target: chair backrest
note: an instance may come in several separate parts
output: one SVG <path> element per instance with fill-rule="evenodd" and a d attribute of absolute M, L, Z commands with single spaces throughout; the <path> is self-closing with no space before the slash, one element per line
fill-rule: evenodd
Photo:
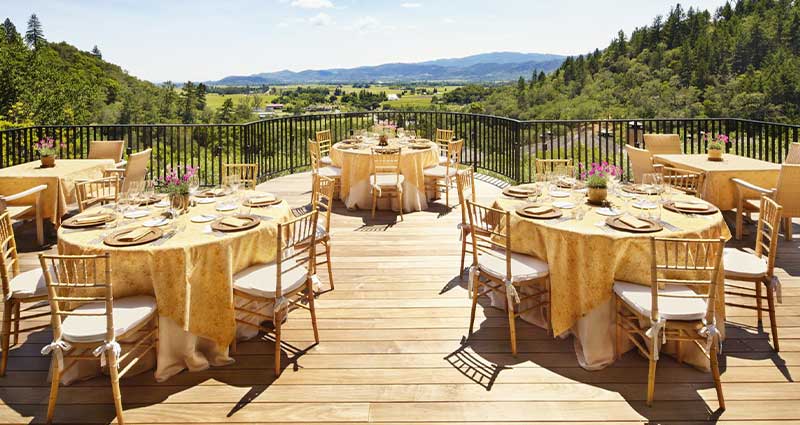
<path fill-rule="evenodd" d="M 794 142 L 790 144 L 787 155 L 784 161 L 785 164 L 800 164 L 800 142 Z"/>
<path fill-rule="evenodd" d="M 313 173 L 318 173 L 320 166 L 321 153 L 320 152 L 319 143 L 312 140 L 310 138 L 307 142 L 309 155 Z"/>
<path fill-rule="evenodd" d="M 454 130 L 444 129 L 438 129 L 437 127 L 435 134 L 434 142 L 438 145 L 439 149 L 440 156 L 444 157 L 444 156 L 448 155 L 449 142 L 454 138 Z"/>
<path fill-rule="evenodd" d="M 10 295 L 10 282 L 13 277 L 19 274 L 19 263 L 16 242 L 14 236 L 11 218 L 9 212 L 0 213 L 0 282 L 2 285 L 2 293 L 4 299 L 8 299 Z"/>
<path fill-rule="evenodd" d="M 151 159 L 152 149 L 148 148 L 148 149 L 130 155 L 128 161 L 126 168 L 124 179 L 122 183 L 122 192 L 126 192 L 132 183 L 143 182 L 146 176 L 149 163 Z"/>
<path fill-rule="evenodd" d="M 50 255 L 40 254 L 39 258 L 48 292 L 48 299 L 51 310 L 53 338 L 56 342 L 62 338 L 62 323 L 65 318 L 71 316 L 104 316 L 106 320 L 106 331 L 105 342 L 112 342 L 115 337 L 113 318 L 113 290 L 110 276 L 111 270 L 109 253 L 95 255 Z M 105 307 L 102 312 L 93 313 L 82 311 L 74 311 L 74 307 L 80 304 L 99 301 L 104 303 Z"/>
<path fill-rule="evenodd" d="M 535 161 L 535 171 L 537 180 L 543 180 L 546 173 L 555 171 L 562 167 L 568 175 L 572 176 L 574 172 L 572 159 L 537 159 Z"/>
<path fill-rule="evenodd" d="M 223 168 L 222 181 L 223 185 L 228 184 L 231 177 L 238 177 L 240 182 L 244 184 L 246 188 L 254 190 L 258 183 L 258 171 L 259 167 L 258 164 L 224 164 Z"/>
<path fill-rule="evenodd" d="M 331 214 L 333 207 L 333 199 L 335 187 L 335 180 L 331 178 L 317 174 L 313 175 L 312 208 L 320 213 L 325 214 L 322 218 L 324 221 L 324 227 L 327 232 L 330 232 L 330 226 Z"/>
<path fill-rule="evenodd" d="M 630 145 L 626 145 L 625 149 L 629 159 L 630 159 L 632 171 L 633 171 L 634 183 L 641 183 L 642 177 L 645 174 L 656 172 L 653 166 L 652 154 L 648 150 L 640 149 Z"/>
<path fill-rule="evenodd" d="M 316 141 L 319 145 L 319 148 L 321 157 L 329 156 L 331 151 L 332 141 L 331 130 L 327 130 L 317 131 L 315 137 L 316 135 Z"/>
<path fill-rule="evenodd" d="M 777 186 L 777 190 L 775 196 L 775 200 L 783 207 L 782 214 L 785 217 L 800 217 L 800 164 L 785 164 L 781 165 Z"/>
<path fill-rule="evenodd" d="M 643 134 L 645 149 L 649 151 L 651 155 L 664 154 L 682 154 L 681 140 L 678 134 Z"/>
<path fill-rule="evenodd" d="M 402 152 L 402 148 L 373 148 L 371 150 L 370 165 L 373 185 L 377 183 L 377 175 L 382 174 L 389 174 L 396 175 L 396 183 L 399 184 L 400 178 L 400 160 Z"/>
<path fill-rule="evenodd" d="M 79 211 L 83 212 L 88 208 L 99 203 L 106 202 L 117 201 L 119 196 L 119 179 L 117 175 L 104 178 L 78 182 L 75 184 Z"/>
<path fill-rule="evenodd" d="M 483 205 L 467 200 L 468 213 L 471 230 L 473 258 L 473 265 L 478 265 L 478 258 L 482 255 L 492 256 L 506 262 L 506 278 L 510 280 L 512 276 L 511 271 L 511 251 L 510 247 L 511 239 L 511 221 L 509 212 Z"/>
<path fill-rule="evenodd" d="M 463 139 L 458 140 L 452 140 L 448 142 L 446 155 L 447 161 L 446 165 L 452 168 L 457 168 L 460 163 L 461 155 L 464 143 Z"/>
<path fill-rule="evenodd" d="M 88 159 L 110 159 L 117 163 L 121 162 L 124 151 L 125 144 L 125 140 L 114 140 L 112 141 L 90 141 Z"/>
<path fill-rule="evenodd" d="M 668 167 L 662 167 L 660 171 L 662 172 L 664 183 L 669 183 L 672 187 L 685 193 L 699 197 L 702 197 L 702 190 L 705 174 L 701 172 L 697 172 L 678 168 Z"/>
<path fill-rule="evenodd" d="M 476 201 L 476 197 L 474 181 L 474 170 L 469 166 L 468 168 L 463 168 L 458 171 L 456 175 L 456 180 L 458 192 L 459 202 L 461 208 L 462 220 L 462 224 L 468 224 L 469 220 L 466 201 Z"/>
<path fill-rule="evenodd" d="M 312 211 L 296 218 L 278 224 L 277 241 L 277 246 L 282 248 L 277 250 L 276 257 L 277 278 L 275 296 L 282 296 L 282 276 L 300 267 L 307 267 L 309 279 L 315 272 L 315 261 L 310 260 L 315 258 L 316 233 L 318 214 L 317 210 Z"/>
<path fill-rule="evenodd" d="M 768 271 L 767 269 L 768 276 L 772 276 L 774 269 L 774 265 L 777 252 L 777 244 L 779 237 L 779 232 L 782 213 L 782 206 L 767 196 L 762 196 L 760 200 L 760 205 L 755 245 L 755 255 L 760 258 L 767 257 Z"/>
<path fill-rule="evenodd" d="M 703 298 L 706 303 L 705 321 L 711 325 L 715 315 L 715 309 L 718 280 L 723 250 L 725 242 L 724 238 L 709 239 L 663 238 L 651 237 L 651 295 L 652 299 L 651 320 L 655 322 L 659 320 L 658 303 L 659 296 L 670 298 Z M 662 292 L 659 290 L 671 286 L 682 286 L 691 288 L 696 294 L 688 295 Z"/>

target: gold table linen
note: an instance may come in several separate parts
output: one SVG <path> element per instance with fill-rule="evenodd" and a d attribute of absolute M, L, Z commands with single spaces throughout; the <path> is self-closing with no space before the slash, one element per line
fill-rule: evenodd
<path fill-rule="evenodd" d="M 669 155 L 654 155 L 654 162 L 673 167 L 706 173 L 702 195 L 703 199 L 713 204 L 723 211 L 735 209 L 736 205 L 736 186 L 730 179 L 739 178 L 751 183 L 768 189 L 776 187 L 781 165 L 731 154 L 723 154 L 723 161 L 709 161 L 706 154 L 671 154 Z M 752 197 L 758 198 L 758 195 L 754 193 Z"/>
<path fill-rule="evenodd" d="M 370 147 L 377 147 L 377 144 L 369 146 L 359 145 L 359 149 L 342 149 L 338 142 L 330 151 L 332 164 L 342 169 L 340 198 L 346 202 L 350 197 L 351 190 L 360 183 L 362 187 L 369 188 L 369 178 L 371 173 L 370 158 L 371 151 Z M 438 165 L 439 159 L 439 151 L 432 142 L 430 149 L 414 149 L 398 143 L 395 139 L 390 142 L 390 147 L 403 147 L 400 163 L 400 170 L 405 179 L 405 185 L 415 187 L 419 193 L 425 194 L 425 183 L 422 169 Z M 404 197 L 414 196 L 416 194 L 404 193 Z M 353 208 L 359 207 L 353 203 L 346 206 Z M 360 207 L 368 207 L 368 205 L 360 205 Z M 404 204 L 409 204 L 404 199 Z"/>
<path fill-rule="evenodd" d="M 47 185 L 47 189 L 42 192 L 43 217 L 50 219 L 54 225 L 59 225 L 62 217 L 68 210 L 68 205 L 76 202 L 75 182 L 79 180 L 97 179 L 103 177 L 103 171 L 114 167 L 114 161 L 110 159 L 58 159 L 54 168 L 41 168 L 39 161 L 30 162 L 0 169 L 0 195 L 12 195 L 42 184 Z M 11 202 L 10 205 L 32 205 L 32 197 Z"/>

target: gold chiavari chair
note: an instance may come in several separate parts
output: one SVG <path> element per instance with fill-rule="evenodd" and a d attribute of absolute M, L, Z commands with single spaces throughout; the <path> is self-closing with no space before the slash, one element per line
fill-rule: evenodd
<path fill-rule="evenodd" d="M 454 183 L 460 162 L 460 158 L 463 145 L 463 140 L 456 140 L 448 142 L 447 156 L 448 160 L 442 166 L 441 164 L 433 167 L 423 169 L 423 174 L 425 179 L 426 191 L 429 184 L 433 186 L 434 193 L 441 189 L 445 191 L 446 206 L 450 208 L 449 199 L 449 192 Z"/>
<path fill-rule="evenodd" d="M 245 188 L 252 190 L 255 190 L 258 183 L 258 175 L 259 165 L 254 163 L 252 164 L 223 164 L 222 184 L 228 184 L 231 177 L 238 178 Z"/>
<path fill-rule="evenodd" d="M 460 277 L 465 269 L 465 258 L 467 252 L 472 253 L 467 247 L 468 241 L 471 231 L 471 227 L 469 222 L 467 201 L 477 201 L 476 197 L 474 179 L 474 170 L 470 167 L 466 167 L 459 170 L 456 177 L 456 181 L 461 212 L 461 222 L 458 226 L 460 231 L 460 238 L 462 243 L 461 252 L 461 260 L 459 272 Z"/>
<path fill-rule="evenodd" d="M 435 142 L 439 150 L 439 164 L 442 165 L 446 164 L 450 159 L 448 153 L 449 146 L 449 142 L 454 139 L 454 130 L 444 129 L 438 129 L 437 127 L 435 134 L 434 142 Z"/>
<path fill-rule="evenodd" d="M 50 325 L 33 326 L 25 329 L 20 329 L 20 324 L 23 320 L 46 316 L 50 315 L 50 312 L 32 314 L 25 317 L 21 317 L 22 310 L 22 305 L 38 303 L 47 299 L 47 290 L 42 272 L 39 268 L 20 273 L 16 241 L 14 237 L 10 213 L 7 211 L 0 214 L 0 283 L 2 283 L 2 292 L 4 303 L 2 329 L 2 361 L 0 365 L 0 377 L 5 375 L 12 336 L 14 345 L 18 344 L 18 337 L 20 333 L 45 328 Z"/>
<path fill-rule="evenodd" d="M 690 195 L 702 198 L 702 191 L 705 173 L 670 167 L 660 167 L 660 169 L 664 182 L 669 184 L 673 188 Z"/>
<path fill-rule="evenodd" d="M 42 354 L 51 354 L 52 381 L 47 414 L 48 424 L 53 419 L 61 375 L 75 365 L 74 361 L 65 366 L 65 360 L 96 360 L 104 355 L 109 372 L 118 423 L 123 424 L 123 413 L 119 379 L 135 366 L 141 358 L 151 350 L 157 351 L 158 339 L 158 319 L 156 301 L 152 296 L 136 296 L 114 299 L 110 277 L 111 269 L 109 253 L 98 255 L 40 255 L 39 259 L 47 287 L 52 316 L 53 342 L 43 348 Z M 132 347 L 123 354 L 119 341 L 124 341 Z"/>
<path fill-rule="evenodd" d="M 613 285 L 616 315 L 616 355 L 621 356 L 623 338 L 629 339 L 649 361 L 647 405 L 651 406 L 654 398 L 655 372 L 661 346 L 667 340 L 677 341 L 678 361 L 682 361 L 683 343 L 688 342 L 701 349 L 709 359 L 720 407 L 724 409 L 725 404 L 721 384 L 717 356 L 720 339 L 715 319 L 718 278 L 725 239 L 701 239 L 655 238 L 651 239 L 651 279 L 650 286 L 618 281 Z"/>
<path fill-rule="evenodd" d="M 726 289 L 734 289 L 738 291 L 726 291 L 726 293 L 756 299 L 756 306 L 726 302 L 726 305 L 757 310 L 758 324 L 762 325 L 762 312 L 767 311 L 769 315 L 774 349 L 779 352 L 779 342 L 777 330 L 775 303 L 775 293 L 780 283 L 774 274 L 774 270 L 782 209 L 780 205 L 766 196 L 761 196 L 754 254 L 732 248 L 725 248 L 723 256 L 723 262 L 726 279 L 730 280 L 753 283 L 755 288 L 748 288 L 733 284 L 726 284 Z M 763 309 L 761 284 L 765 285 L 768 308 Z M 749 292 L 754 289 L 755 295 Z"/>
<path fill-rule="evenodd" d="M 682 154 L 681 140 L 678 134 L 644 134 L 643 138 L 645 147 L 652 155 L 665 154 Z"/>
<path fill-rule="evenodd" d="M 310 159 L 312 167 L 312 173 L 339 180 L 341 179 L 342 172 L 341 168 L 331 165 L 325 165 L 322 161 L 322 156 L 319 143 L 309 139 L 308 142 L 308 147 Z"/>
<path fill-rule="evenodd" d="M 112 140 L 107 141 L 90 141 L 88 156 L 88 159 L 112 159 L 117 166 L 123 166 L 122 158 L 124 153 L 125 144 L 124 140 Z"/>
<path fill-rule="evenodd" d="M 332 147 L 332 139 L 331 130 L 327 130 L 317 131 L 315 135 L 315 141 L 319 144 L 320 156 L 320 160 L 321 164 L 326 165 L 331 165 L 332 161 L 330 155 Z"/>
<path fill-rule="evenodd" d="M 763 188 L 738 178 L 731 179 L 737 186 L 737 206 L 735 226 L 736 240 L 741 239 L 743 232 L 743 215 L 759 211 L 760 202 L 758 198 L 752 198 L 753 192 L 759 196 L 766 195 L 773 199 L 782 207 L 781 214 L 783 222 L 785 239 L 791 242 L 793 238 L 793 229 L 792 218 L 800 217 L 800 168 L 800 164 L 791 164 L 783 163 L 781 167 L 776 188 Z"/>
<path fill-rule="evenodd" d="M 317 211 L 311 211 L 303 216 L 278 224 L 276 261 L 269 263 L 252 266 L 234 275 L 234 296 L 244 300 L 244 303 L 236 303 L 235 311 L 246 314 L 245 318 L 237 318 L 236 322 L 259 330 L 265 333 L 275 331 L 274 368 L 276 378 L 281 372 L 281 328 L 284 317 L 288 315 L 291 307 L 306 309 L 310 312 L 315 342 L 319 343 L 314 296 L 313 281 L 316 277 L 314 261 L 316 241 L 315 237 L 318 217 Z M 273 316 L 266 316 L 258 306 L 264 303 L 273 303 Z M 270 330 L 260 324 L 265 320 L 272 320 L 275 329 Z M 236 348 L 235 341 L 233 346 L 234 352 Z"/>
<path fill-rule="evenodd" d="M 119 190 L 120 186 L 118 176 L 112 175 L 113 176 L 97 179 L 77 182 L 75 185 L 76 189 L 77 200 L 79 211 L 82 212 L 88 208 L 97 204 L 102 204 L 108 202 L 117 202 L 119 195 Z"/>
<path fill-rule="evenodd" d="M 572 175 L 574 171 L 573 168 L 573 163 L 572 159 L 537 159 L 535 161 L 535 170 L 537 179 L 542 180 L 546 174 L 546 173 L 555 171 L 562 168 L 567 174 Z"/>
<path fill-rule="evenodd" d="M 400 171 L 400 160 L 402 152 L 402 148 L 372 148 L 370 161 L 371 171 L 370 180 L 372 196 L 372 218 L 374 218 L 378 200 L 386 195 L 388 197 L 397 199 L 401 220 L 403 220 L 403 189 L 404 177 Z"/>
<path fill-rule="evenodd" d="M 510 212 L 481 205 L 467 200 L 471 230 L 473 254 L 473 264 L 470 270 L 469 287 L 472 298 L 472 303 L 469 334 L 472 334 L 478 298 L 491 292 L 502 294 L 505 300 L 509 324 L 512 355 L 517 356 L 517 350 L 515 319 L 525 312 L 539 307 L 544 310 L 548 329 L 550 325 L 549 268 L 546 262 L 532 256 L 512 252 L 511 247 L 512 234 Z M 526 287 L 532 291 L 527 294 L 520 294 L 518 288 Z M 523 307 L 522 302 L 529 300 L 529 305 Z"/>
<path fill-rule="evenodd" d="M 316 265 L 326 264 L 329 278 L 330 290 L 334 290 L 334 282 L 332 270 L 331 253 L 331 235 L 330 231 L 331 215 L 333 207 L 333 199 L 335 187 L 335 181 L 330 178 L 318 175 L 314 176 L 312 203 L 312 209 L 318 212 L 319 216 L 318 221 L 321 219 L 323 222 L 318 224 L 315 238 L 318 245 L 323 247 L 316 252 L 317 258 L 324 253 L 325 259 L 321 261 L 317 260 Z"/>

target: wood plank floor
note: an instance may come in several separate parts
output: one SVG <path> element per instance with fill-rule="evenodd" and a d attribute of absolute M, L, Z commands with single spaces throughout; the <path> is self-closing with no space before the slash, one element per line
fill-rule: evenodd
<path fill-rule="evenodd" d="M 555 340 L 531 325 L 518 323 L 520 354 L 515 358 L 510 355 L 504 312 L 482 306 L 477 321 L 481 327 L 465 346 L 470 309 L 464 283 L 457 276 L 460 247 L 456 226 L 461 212 L 436 204 L 429 211 L 406 214 L 404 222 L 395 222 L 395 215 L 384 211 L 373 221 L 365 211 L 346 211 L 340 204 L 333 219 L 335 291 L 324 293 L 317 299 L 321 342 L 288 367 L 276 381 L 272 372 L 271 341 L 242 342 L 234 365 L 178 375 L 164 383 L 156 383 L 150 372 L 123 380 L 126 423 L 204 423 L 502 423 L 593 422 L 616 423 L 775 423 L 800 422 L 800 359 L 800 239 L 780 243 L 778 270 L 783 285 L 783 304 L 778 305 L 782 353 L 772 351 L 768 333 L 758 327 L 753 312 L 729 307 L 728 336 L 721 359 L 727 410 L 720 415 L 710 375 L 678 364 L 666 356 L 658 363 L 655 407 L 644 406 L 648 363 L 633 351 L 605 370 L 590 373 L 577 366 L 571 339 Z M 48 330 L 23 336 L 19 345 L 11 349 L 8 375 L 0 380 L 0 423 L 42 422 L 46 408 L 48 359 L 38 353 L 51 336 Z M 56 420 L 71 423 L 110 423 L 115 416 L 107 379 L 99 378 L 61 389 Z M 309 174 L 298 174 L 272 180 L 260 186 L 300 206 L 308 201 Z M 294 347 L 305 348 L 314 342 L 307 314 L 292 312 L 284 336 Z M 500 191 L 486 179 L 477 186 L 480 199 L 490 202 Z M 33 230 L 24 225 L 17 233 L 23 247 L 32 244 Z M 23 268 L 36 267 L 36 250 L 23 255 Z"/>

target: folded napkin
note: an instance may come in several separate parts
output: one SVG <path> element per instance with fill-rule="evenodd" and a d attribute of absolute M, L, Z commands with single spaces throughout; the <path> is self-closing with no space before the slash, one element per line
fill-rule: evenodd
<path fill-rule="evenodd" d="M 105 221 L 109 217 L 108 214 L 94 214 L 80 217 L 76 217 L 74 220 L 75 223 L 80 224 L 95 223 Z"/>
<path fill-rule="evenodd" d="M 239 228 L 237 227 L 242 227 L 250 223 L 250 221 L 234 217 L 227 217 L 222 220 L 221 223 L 228 226 Z"/>
<path fill-rule="evenodd" d="M 676 202 L 673 204 L 675 208 L 680 209 L 689 210 L 704 211 L 708 209 L 707 204 L 698 202 Z"/>
<path fill-rule="evenodd" d="M 509 187 L 508 190 L 509 192 L 523 194 L 533 193 L 537 190 L 536 189 L 517 186 L 513 187 Z"/>
<path fill-rule="evenodd" d="M 533 206 L 524 208 L 524 211 L 530 214 L 539 215 L 541 215 L 554 211 L 552 206 Z"/>
<path fill-rule="evenodd" d="M 117 237 L 119 241 L 129 242 L 133 242 L 137 241 L 145 236 L 150 233 L 150 229 L 142 227 L 140 227 L 123 234 Z"/>
<path fill-rule="evenodd" d="M 254 197 L 248 199 L 248 202 L 253 205 L 262 204 L 272 202 L 274 202 L 276 199 L 275 195 L 271 194 L 265 194 L 265 195 Z"/>
<path fill-rule="evenodd" d="M 622 216 L 619 220 L 624 223 L 631 227 L 638 229 L 648 227 L 650 226 L 650 223 L 644 221 L 632 216 Z"/>

